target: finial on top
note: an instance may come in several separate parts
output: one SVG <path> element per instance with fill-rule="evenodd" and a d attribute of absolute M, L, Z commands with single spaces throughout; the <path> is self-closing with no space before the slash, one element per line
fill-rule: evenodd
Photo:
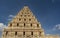
<path fill-rule="evenodd" d="M 24 5 L 24 8 L 28 8 L 28 6 L 26 5 Z"/>

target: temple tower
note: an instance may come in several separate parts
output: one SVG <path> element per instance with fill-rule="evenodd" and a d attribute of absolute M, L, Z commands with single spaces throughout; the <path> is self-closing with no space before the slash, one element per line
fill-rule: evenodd
<path fill-rule="evenodd" d="M 2 38 L 44 38 L 44 31 L 41 26 L 40 22 L 37 21 L 37 20 L 30 9 L 29 10 L 28 6 L 24 6 L 21 10 L 22 11 L 18 11 L 20 12 L 13 18 L 11 22 L 9 22 L 8 26 L 5 28 L 4 28 L 2 36 Z"/>

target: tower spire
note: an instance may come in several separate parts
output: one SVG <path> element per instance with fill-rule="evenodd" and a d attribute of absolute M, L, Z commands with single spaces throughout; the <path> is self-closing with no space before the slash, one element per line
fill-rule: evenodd
<path fill-rule="evenodd" d="M 24 9 L 20 9 L 22 10 L 17 14 L 19 15 L 15 15 L 17 16 L 12 20 L 13 21 L 8 24 L 8 28 L 5 28 L 3 32 L 4 34 L 3 38 L 40 38 L 40 37 L 44 36 L 44 32 L 41 27 L 41 25 L 37 20 L 33 14 L 32 12 L 26 4 L 23 8 Z M 8 33 L 6 32 L 8 31 Z M 13 28 L 12 29 L 12 27 L 13 27 Z M 7 36 L 6 34 L 7 33 Z M 12 36 L 13 37 L 11 37 L 11 36 Z M 16 36 L 17 37 L 15 37 L 15 36 Z M 33 36 L 34 37 L 32 37 L 32 36 Z M 37 36 L 38 37 L 36 37 L 36 36 Z"/>

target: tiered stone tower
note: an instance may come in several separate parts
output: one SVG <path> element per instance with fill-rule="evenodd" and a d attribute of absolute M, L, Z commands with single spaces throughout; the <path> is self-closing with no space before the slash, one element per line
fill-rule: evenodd
<path fill-rule="evenodd" d="M 24 6 L 22 10 L 21 8 L 21 10 L 13 19 L 10 23 L 9 23 L 7 28 L 4 28 L 2 36 L 2 38 L 44 38 L 44 31 L 41 27 L 40 21 L 39 23 L 37 20 L 30 9 L 29 10 L 28 6 Z"/>

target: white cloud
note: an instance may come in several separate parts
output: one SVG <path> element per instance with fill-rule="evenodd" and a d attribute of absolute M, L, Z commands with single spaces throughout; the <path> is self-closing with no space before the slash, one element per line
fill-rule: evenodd
<path fill-rule="evenodd" d="M 9 21 L 13 20 L 11 19 L 15 17 L 14 15 L 9 15 L 8 17 L 8 21 Z"/>
<path fill-rule="evenodd" d="M 13 15 L 9 15 L 9 17 L 13 18 L 15 16 Z"/>
<path fill-rule="evenodd" d="M 0 23 L 0 30 L 1 32 L 4 28 L 8 27 L 3 23 Z"/>
<path fill-rule="evenodd" d="M 11 18 L 7 20 L 11 21 L 13 19 Z"/>
<path fill-rule="evenodd" d="M 51 34 L 47 34 L 45 35 L 49 35 Z"/>
<path fill-rule="evenodd" d="M 59 24 L 55 26 L 57 27 L 56 28 L 60 30 L 60 24 Z"/>
<path fill-rule="evenodd" d="M 60 30 L 60 24 L 59 24 L 55 25 L 56 26 L 52 29 L 55 30 Z"/>

